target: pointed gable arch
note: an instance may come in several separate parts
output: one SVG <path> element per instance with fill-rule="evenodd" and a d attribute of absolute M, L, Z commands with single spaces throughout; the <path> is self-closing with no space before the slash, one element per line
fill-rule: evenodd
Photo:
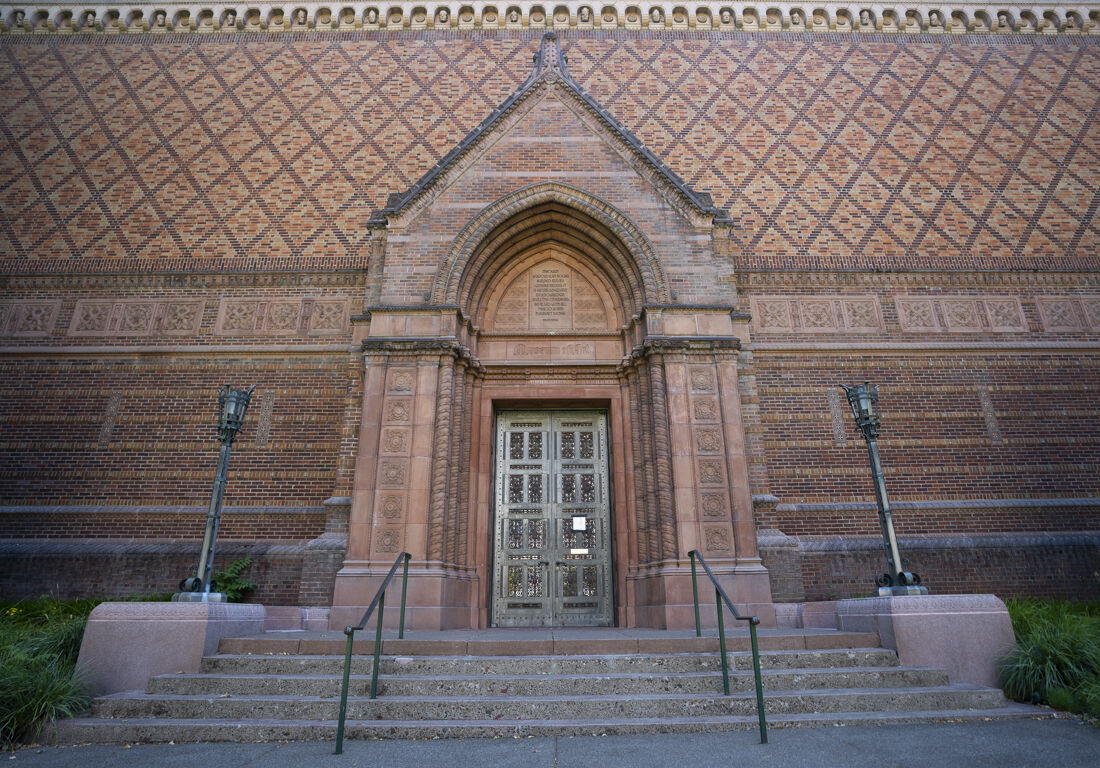
<path fill-rule="evenodd" d="M 666 279 L 652 244 L 631 220 L 609 203 L 577 188 L 555 182 L 545 182 L 521 189 L 489 205 L 473 218 L 454 240 L 439 270 L 432 295 L 432 303 L 457 305 L 469 309 L 479 304 L 481 294 L 493 284 L 496 273 L 510 260 L 531 249 L 549 242 L 557 242 L 603 271 L 628 317 L 635 315 L 647 304 L 670 302 L 671 298 Z"/>

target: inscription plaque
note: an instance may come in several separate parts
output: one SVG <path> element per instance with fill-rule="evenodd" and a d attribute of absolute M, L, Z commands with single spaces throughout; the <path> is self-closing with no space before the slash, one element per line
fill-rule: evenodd
<path fill-rule="evenodd" d="M 607 330 L 609 313 L 599 292 L 584 275 L 563 263 L 553 259 L 548 259 L 531 268 L 513 280 L 498 297 L 491 328 L 497 331 L 519 331 L 554 332 L 570 330 Z"/>
<path fill-rule="evenodd" d="M 531 273 L 531 313 L 530 326 L 532 330 L 550 330 L 571 328 L 570 308 L 572 301 L 572 284 L 570 271 L 564 267 L 553 263 L 534 268 Z"/>

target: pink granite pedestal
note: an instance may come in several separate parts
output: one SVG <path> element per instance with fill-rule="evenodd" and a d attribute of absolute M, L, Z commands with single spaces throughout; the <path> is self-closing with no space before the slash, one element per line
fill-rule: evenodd
<path fill-rule="evenodd" d="M 992 687 L 998 687 L 998 661 L 1015 646 L 1015 638 L 1007 608 L 996 596 L 987 594 L 878 597 L 840 600 L 836 604 L 837 628 L 842 631 L 877 632 L 883 646 L 897 651 L 901 664 L 907 666 L 937 667 L 947 669 L 951 682 L 965 682 Z"/>
<path fill-rule="evenodd" d="M 265 608 L 257 604 L 153 602 L 101 603 L 91 613 L 84 634 L 77 664 L 87 677 L 90 693 L 95 696 L 127 690 L 144 689 L 150 677 L 160 674 L 198 671 L 202 656 L 216 653 L 220 638 L 258 634 L 264 630 Z"/>

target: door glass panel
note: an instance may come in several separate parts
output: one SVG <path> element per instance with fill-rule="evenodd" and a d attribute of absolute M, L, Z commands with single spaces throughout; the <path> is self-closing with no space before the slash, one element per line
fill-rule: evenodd
<path fill-rule="evenodd" d="M 560 434 L 560 459 L 571 459 L 575 458 L 575 433 L 571 432 L 565 432 Z"/>
<path fill-rule="evenodd" d="M 585 459 L 589 459 L 593 458 L 594 435 L 590 432 L 582 432 L 580 435 L 580 458 Z"/>
<path fill-rule="evenodd" d="M 542 460 L 542 442 L 543 436 L 541 432 L 533 432 L 529 434 L 528 454 L 528 458 L 534 460 Z"/>

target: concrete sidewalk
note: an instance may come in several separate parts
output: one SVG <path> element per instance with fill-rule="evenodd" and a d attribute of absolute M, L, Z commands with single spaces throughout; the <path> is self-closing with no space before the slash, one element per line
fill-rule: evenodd
<path fill-rule="evenodd" d="M 878 768 L 1029 768 L 1096 768 L 1100 763 L 1100 729 L 1074 719 L 1022 720 L 1012 721 L 772 730 L 768 745 L 760 745 L 756 732 L 715 734 L 410 741 L 345 741 L 343 756 L 334 756 L 332 742 L 51 747 L 29 748 L 0 756 L 8 765 L 41 768 L 195 768 L 367 768 L 445 768 L 452 766 L 479 768 L 569 768 L 591 766 L 602 768 L 752 768 L 756 766 L 791 768 L 849 768 L 857 765 Z"/>

